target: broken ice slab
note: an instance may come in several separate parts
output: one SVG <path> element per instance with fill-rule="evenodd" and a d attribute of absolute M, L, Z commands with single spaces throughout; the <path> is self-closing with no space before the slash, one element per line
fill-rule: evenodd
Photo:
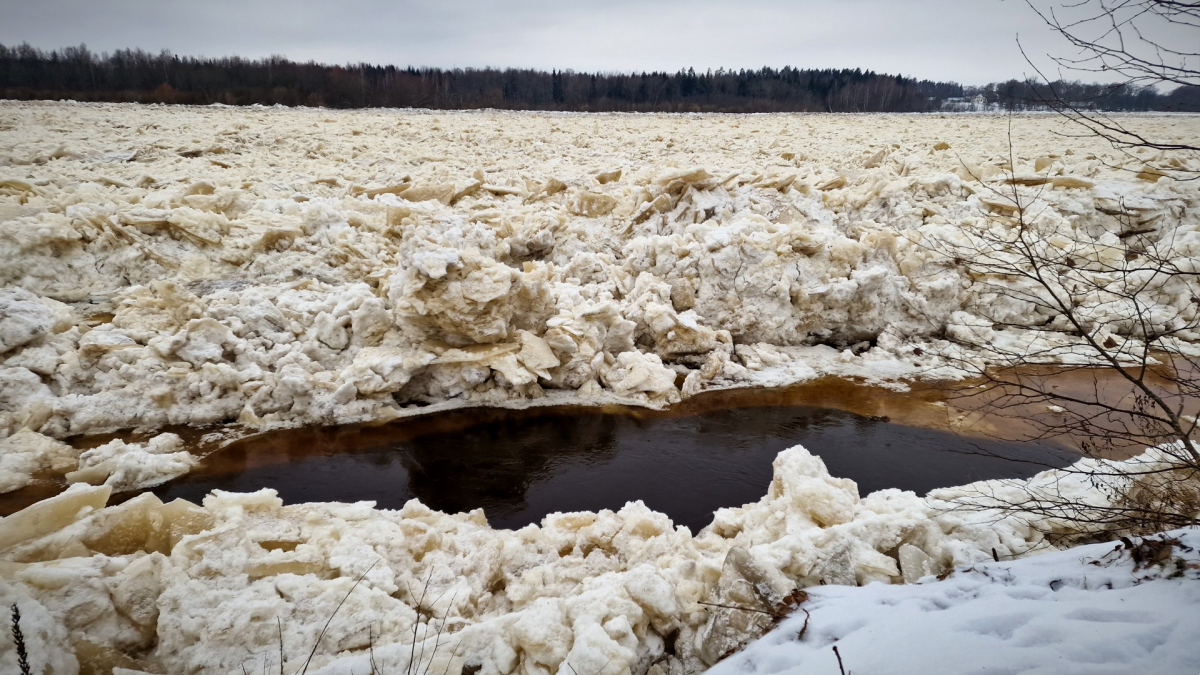
<path fill-rule="evenodd" d="M 18 543 L 56 531 L 105 506 L 113 489 L 105 484 L 100 486 L 73 486 L 57 496 L 44 500 L 0 520 L 0 550 L 8 548 Z"/>

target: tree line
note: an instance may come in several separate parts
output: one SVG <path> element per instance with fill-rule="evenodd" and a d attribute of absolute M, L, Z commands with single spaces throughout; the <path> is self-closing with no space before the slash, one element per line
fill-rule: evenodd
<path fill-rule="evenodd" d="M 1101 84 L 1059 80 L 1050 82 L 1032 79 L 1024 80 L 1011 79 L 1005 82 L 989 84 L 981 87 L 964 87 L 964 98 L 978 97 L 987 103 L 1009 110 L 1026 110 L 1069 106 L 1082 110 L 1109 111 L 1163 111 L 1200 112 L 1200 86 L 1180 86 L 1164 94 L 1154 87 L 1128 82 L 1116 84 Z"/>
<path fill-rule="evenodd" d="M 191 104 L 321 106 L 334 108 L 411 107 L 442 109 L 481 109 L 656 112 L 920 112 L 940 110 L 944 101 L 980 93 L 953 82 L 934 82 L 858 69 L 777 69 L 618 73 L 584 73 L 522 69 L 438 69 L 357 64 L 345 66 L 295 62 L 278 55 L 263 59 L 182 57 L 166 51 L 155 54 L 132 48 L 99 55 L 82 46 L 46 51 L 26 45 L 0 46 L 0 98 Z M 1163 97 L 1152 91 L 1111 99 L 1129 109 L 1162 109 Z M 990 84 L 983 94 L 1001 101 L 1015 91 Z"/>

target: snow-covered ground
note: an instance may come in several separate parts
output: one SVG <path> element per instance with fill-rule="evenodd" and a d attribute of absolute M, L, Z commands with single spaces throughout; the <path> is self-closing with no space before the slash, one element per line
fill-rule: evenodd
<path fill-rule="evenodd" d="M 981 563 L 957 570 L 941 581 L 930 577 L 915 585 L 830 586 L 810 589 L 805 612 L 797 612 L 769 634 L 709 671 L 710 675 L 795 675 L 839 673 L 838 653 L 846 672 L 864 675 L 1001 674 L 1089 675 L 1142 673 L 1158 675 L 1195 675 L 1200 669 L 1200 530 L 1187 529 L 1117 544 L 1095 544 L 1016 561 Z"/>
<path fill-rule="evenodd" d="M 106 507 L 112 492 L 135 489 L 184 473 L 196 462 L 173 433 L 79 451 L 61 440 L 75 435 L 177 424 L 216 424 L 232 434 L 289 425 L 382 421 L 456 406 L 626 403 L 659 407 L 712 387 L 789 384 L 829 373 L 886 381 L 920 375 L 954 377 L 941 336 L 966 324 L 998 343 L 1021 344 L 1026 332 L 992 324 L 1050 325 L 1055 318 L 993 290 L 929 241 L 957 241 L 978 228 L 1011 228 L 1016 206 L 996 190 L 1012 178 L 1026 214 L 1048 243 L 1104 260 L 1138 258 L 1121 237 L 1136 227 L 1186 267 L 1200 259 L 1196 185 L 1171 178 L 1171 168 L 1200 170 L 1191 158 L 1136 177 L 1143 163 L 1093 139 L 1065 138 L 1058 118 L 993 116 L 603 115 L 195 108 L 0 102 L 0 490 L 16 490 L 41 477 L 65 478 L 71 489 L 0 522 L 0 605 L 20 604 L 31 655 L 54 673 L 75 673 L 80 661 L 169 673 L 226 673 L 277 667 L 280 639 L 294 667 L 330 621 L 309 673 L 368 673 L 371 653 L 388 673 L 407 669 L 416 639 L 433 672 L 606 675 L 699 672 L 771 625 L 754 612 L 724 612 L 710 603 L 777 605 L 800 587 L 908 580 L 956 566 L 1046 549 L 1045 531 L 1070 532 L 1070 523 L 962 509 L 979 486 L 918 496 L 893 490 L 863 496 L 801 447 L 780 454 L 771 488 L 759 502 L 717 512 L 713 525 L 695 534 L 634 502 L 617 512 L 555 514 L 521 531 L 492 530 L 481 513 L 441 514 L 412 501 L 401 511 L 379 511 L 367 503 L 283 505 L 271 491 L 162 504 L 149 494 Z M 1187 278 L 1172 278 L 1146 292 L 1152 313 L 1178 317 L 1198 310 Z M 1200 117 L 1123 117 L 1155 138 L 1200 136 Z M 1103 339 L 1127 340 L 1101 284 L 1093 297 Z M 1075 475 L 1034 478 L 1096 503 L 1108 498 Z M 15 669 L 11 644 L 0 640 L 0 661 Z M 957 353 L 983 364 L 987 354 Z"/>

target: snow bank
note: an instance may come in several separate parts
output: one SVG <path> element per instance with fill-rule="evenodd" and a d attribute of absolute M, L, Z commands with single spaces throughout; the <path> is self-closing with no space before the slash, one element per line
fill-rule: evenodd
<path fill-rule="evenodd" d="M 1081 675 L 1151 672 L 1163 675 L 1190 675 L 1200 670 L 1200 613 L 1194 611 L 1200 599 L 1200 531 L 1176 530 L 1148 539 L 1151 545 L 1132 550 L 1120 544 L 1095 544 L 1018 561 L 990 562 L 955 570 L 949 578 L 902 586 L 828 587 L 809 590 L 808 615 L 798 611 L 769 634 L 709 671 L 712 675 L 837 673 L 839 666 L 832 646 L 837 645 L 846 671 L 895 675 L 938 673 L 1011 673 Z M 1176 540 L 1176 546 L 1154 546 L 1153 541 Z M 1162 552 L 1163 559 L 1148 561 L 1142 556 Z"/>
<path fill-rule="evenodd" d="M 200 507 L 180 500 L 164 505 L 150 493 L 105 509 L 111 486 L 77 486 L 0 522 L 0 590 L 25 597 L 36 615 L 52 617 L 58 627 L 44 634 L 75 655 L 84 640 L 93 651 L 151 671 L 213 673 L 277 667 L 280 635 L 292 666 L 312 649 L 327 622 L 311 671 L 330 675 L 363 671 L 372 655 L 384 671 L 405 670 L 414 654 L 440 672 L 525 673 L 698 673 L 773 625 L 769 615 L 787 608 L 794 590 L 826 584 L 898 583 L 1000 556 L 1009 558 L 1048 548 L 1042 532 L 1062 530 L 1064 524 L 955 508 L 952 498 L 930 501 L 890 489 L 860 498 L 854 482 L 829 476 L 821 460 L 798 446 L 779 454 L 769 492 L 759 502 L 718 512 L 712 525 L 696 535 L 636 501 L 615 512 L 551 514 L 539 525 L 512 531 L 489 528 L 481 511 L 451 515 L 432 511 L 414 500 L 398 511 L 376 510 L 371 503 L 283 505 L 272 489 L 249 494 L 213 493 Z"/>

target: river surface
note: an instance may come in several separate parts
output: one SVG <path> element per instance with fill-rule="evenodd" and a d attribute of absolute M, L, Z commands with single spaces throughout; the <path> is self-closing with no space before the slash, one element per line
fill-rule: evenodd
<path fill-rule="evenodd" d="M 743 395 L 736 400 L 666 412 L 569 408 L 456 410 L 378 427 L 320 428 L 275 432 L 241 440 L 207 458 L 195 472 L 152 490 L 165 500 L 179 497 L 198 502 L 211 490 L 248 491 L 271 486 L 287 502 L 372 500 L 381 508 L 399 508 L 412 497 L 437 510 L 459 512 L 482 508 L 493 527 L 514 528 L 538 522 L 550 512 L 613 509 L 637 499 L 695 531 L 710 523 L 714 510 L 756 501 L 765 494 L 772 476 L 772 462 L 780 451 L 799 443 L 823 458 L 832 475 L 856 480 L 861 494 L 891 487 L 918 492 L 989 478 L 1030 476 L 1050 466 L 1064 466 L 1079 456 L 1058 446 L 961 437 L 949 431 L 904 425 L 838 409 L 782 404 L 742 405 L 755 397 Z"/>

